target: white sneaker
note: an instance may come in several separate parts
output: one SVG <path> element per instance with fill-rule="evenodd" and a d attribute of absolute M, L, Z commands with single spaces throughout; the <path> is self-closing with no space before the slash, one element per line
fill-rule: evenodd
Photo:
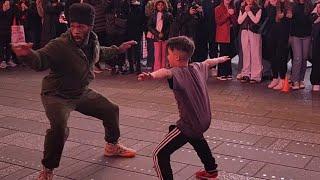
<path fill-rule="evenodd" d="M 8 62 L 7 61 L 7 65 L 11 67 L 16 67 L 18 65 L 16 64 L 11 60 Z"/>
<path fill-rule="evenodd" d="M 292 88 L 293 90 L 297 90 L 300 89 L 300 85 L 299 82 L 294 82 Z"/>
<path fill-rule="evenodd" d="M 313 85 L 312 90 L 313 91 L 318 91 L 316 92 L 320 91 L 320 85 Z"/>
<path fill-rule="evenodd" d="M 4 61 L 2 61 L 0 65 L 0 69 L 1 68 L 5 69 L 7 67 L 7 63 Z"/>
<path fill-rule="evenodd" d="M 268 88 L 271 88 L 269 89 L 273 88 L 279 84 L 279 79 L 273 79 L 269 85 L 268 84 Z"/>
<path fill-rule="evenodd" d="M 282 90 L 284 86 L 284 79 L 280 79 L 279 83 L 275 86 L 272 88 L 275 90 Z"/>
<path fill-rule="evenodd" d="M 300 81 L 299 86 L 300 89 L 304 89 L 305 88 L 305 84 L 304 81 Z"/>

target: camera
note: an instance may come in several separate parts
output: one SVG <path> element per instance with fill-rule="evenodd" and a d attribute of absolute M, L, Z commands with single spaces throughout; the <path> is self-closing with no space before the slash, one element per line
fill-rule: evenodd
<path fill-rule="evenodd" d="M 199 6 L 194 0 L 191 5 L 191 8 L 196 10 Z"/>

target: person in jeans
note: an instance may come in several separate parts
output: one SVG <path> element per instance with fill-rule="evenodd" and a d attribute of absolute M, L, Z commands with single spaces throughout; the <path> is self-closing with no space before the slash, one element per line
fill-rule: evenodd
<path fill-rule="evenodd" d="M 126 42 L 119 46 L 104 47 L 99 45 L 97 36 L 93 31 L 95 13 L 94 9 L 91 5 L 84 3 L 75 3 L 70 8 L 70 21 L 71 25 L 69 30 L 58 38 L 52 40 L 44 47 L 36 51 L 31 49 L 32 44 L 13 45 L 13 50 L 18 58 L 30 66 L 37 71 L 51 69 L 50 74 L 45 77 L 42 84 L 42 88 L 41 97 L 47 117 L 50 122 L 50 128 L 46 133 L 44 147 L 44 156 L 42 160 L 43 170 L 39 175 L 38 180 L 49 180 L 53 178 L 53 169 L 58 167 L 60 162 L 64 145 L 69 133 L 67 122 L 71 111 L 77 111 L 83 114 L 97 118 L 102 120 L 105 130 L 105 139 L 106 143 L 105 147 L 104 156 L 134 157 L 136 152 L 118 143 L 120 134 L 119 123 L 119 107 L 100 94 L 96 92 L 88 87 L 89 83 L 94 79 L 94 74 L 93 69 L 96 62 L 106 60 L 117 54 L 124 52 L 137 42 L 132 41 Z"/>
<path fill-rule="evenodd" d="M 150 73 L 143 73 L 138 76 L 138 80 L 146 80 L 153 79 L 157 80 L 164 79 L 168 79 L 169 87 L 173 90 L 178 106 L 180 119 L 177 121 L 176 125 L 171 125 L 169 128 L 169 132 L 155 149 L 153 153 L 153 158 L 158 178 L 164 180 L 173 180 L 172 170 L 170 164 L 170 155 L 187 143 L 190 143 L 194 148 L 204 165 L 205 169 L 196 173 L 196 178 L 215 178 L 218 176 L 217 165 L 206 140 L 202 134 L 209 128 L 211 121 L 211 113 L 210 102 L 206 82 L 208 78 L 208 70 L 213 66 L 231 59 L 225 56 L 200 62 L 188 64 L 191 58 L 195 48 L 194 42 L 186 36 L 178 36 L 168 40 L 167 44 L 168 58 L 171 69 L 163 68 L 157 71 Z"/>
<path fill-rule="evenodd" d="M 293 8 L 293 16 L 291 26 L 291 31 L 290 33 L 292 37 L 292 46 L 293 54 L 292 67 L 292 71 L 291 80 L 293 83 L 292 90 L 296 90 L 305 88 L 304 77 L 305 79 L 305 74 L 307 67 L 307 59 L 309 58 L 309 54 L 311 42 L 312 21 L 311 18 L 312 4 L 310 0 L 295 0 Z"/>

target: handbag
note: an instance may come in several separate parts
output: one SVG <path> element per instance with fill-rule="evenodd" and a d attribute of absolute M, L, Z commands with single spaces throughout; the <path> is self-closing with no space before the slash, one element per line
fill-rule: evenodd
<path fill-rule="evenodd" d="M 11 43 L 14 44 L 24 43 L 26 42 L 25 38 L 25 34 L 24 27 L 23 25 L 17 25 L 16 18 L 15 16 L 13 20 L 13 25 L 11 27 Z"/>

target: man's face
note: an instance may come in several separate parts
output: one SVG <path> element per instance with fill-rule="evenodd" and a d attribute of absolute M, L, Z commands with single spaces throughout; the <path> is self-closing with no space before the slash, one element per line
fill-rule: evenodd
<path fill-rule="evenodd" d="M 83 24 L 80 24 L 76 22 L 72 22 L 70 26 L 70 28 L 71 34 L 73 38 L 76 42 L 78 44 L 79 44 L 83 43 L 86 38 L 87 38 L 89 34 L 92 29 L 92 26 L 87 25 Z"/>

